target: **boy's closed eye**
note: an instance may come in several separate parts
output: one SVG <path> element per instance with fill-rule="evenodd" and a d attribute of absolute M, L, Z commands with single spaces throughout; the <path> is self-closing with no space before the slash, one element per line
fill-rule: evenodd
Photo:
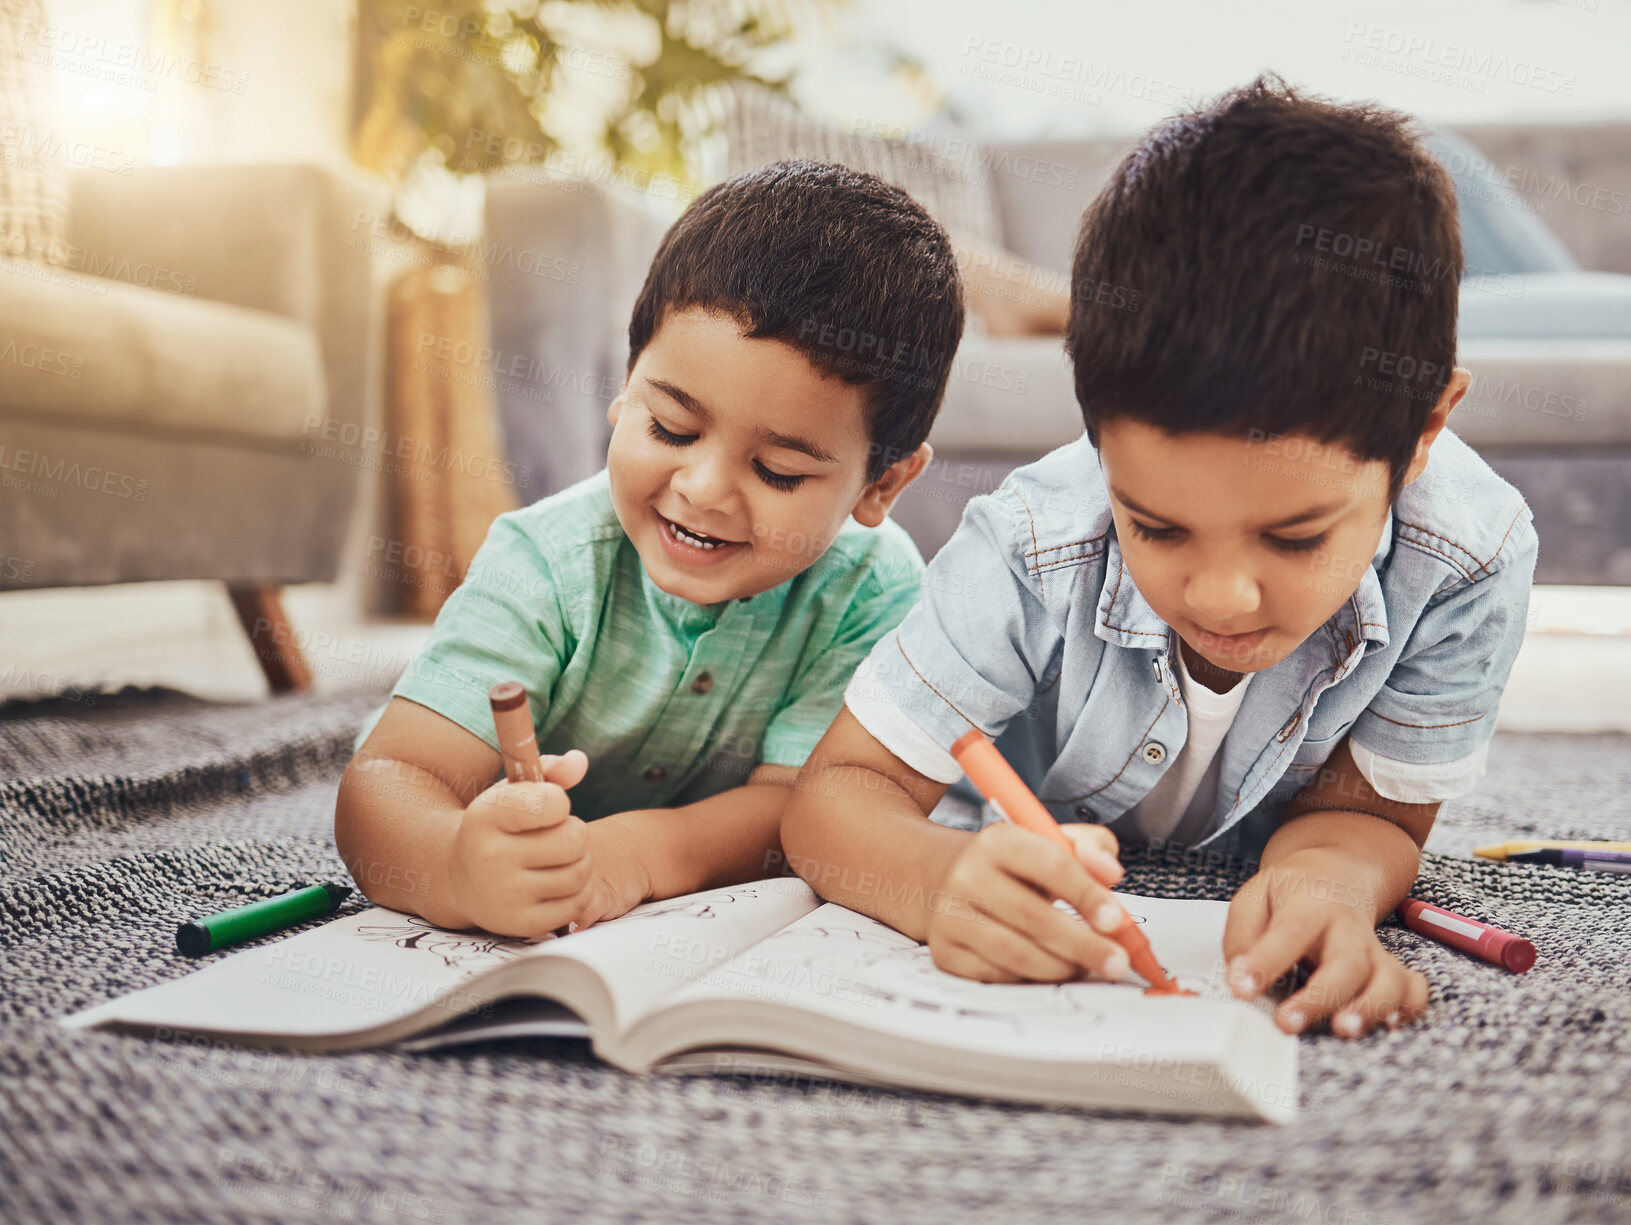
<path fill-rule="evenodd" d="M 779 490 L 790 491 L 797 488 L 808 479 L 808 474 L 787 474 L 775 472 L 760 461 L 754 460 L 755 472 L 770 486 Z M 668 429 L 652 414 L 648 422 L 648 434 L 656 440 L 670 446 L 683 447 L 695 442 L 699 435 L 681 433 Z"/>
<path fill-rule="evenodd" d="M 1305 552 L 1315 550 L 1325 543 L 1329 534 L 1327 530 L 1312 536 L 1295 538 L 1285 537 L 1270 533 L 1263 533 L 1262 538 L 1265 543 L 1278 550 L 1290 553 Z M 1162 527 L 1144 523 L 1132 517 L 1129 521 L 1140 539 L 1156 543 L 1177 543 L 1185 534 L 1183 529 L 1171 526 Z"/>

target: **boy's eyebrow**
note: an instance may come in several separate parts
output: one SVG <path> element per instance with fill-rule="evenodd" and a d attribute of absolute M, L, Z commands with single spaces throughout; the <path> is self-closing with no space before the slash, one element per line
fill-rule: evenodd
<path fill-rule="evenodd" d="M 816 444 L 800 437 L 786 434 L 760 426 L 754 433 L 779 447 L 797 451 L 823 463 L 839 463 L 838 458 Z M 712 423 L 713 415 L 707 407 L 685 390 L 664 380 L 652 378 L 647 381 L 693 413 L 706 424 Z"/>
<path fill-rule="evenodd" d="M 1261 530 L 1275 530 L 1297 525 L 1322 518 L 1344 508 L 1346 504 L 1339 501 L 1307 509 L 1279 521 L 1263 525 Z M 1170 523 L 1174 521 L 1156 512 L 1146 509 L 1130 499 L 1112 485 L 1109 489 L 1114 496 L 1131 510 L 1146 517 Z"/>

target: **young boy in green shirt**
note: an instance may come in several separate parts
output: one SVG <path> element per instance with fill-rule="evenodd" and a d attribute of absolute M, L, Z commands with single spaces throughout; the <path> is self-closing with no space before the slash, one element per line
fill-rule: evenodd
<path fill-rule="evenodd" d="M 799 767 L 838 711 L 844 685 L 870 648 L 915 602 L 924 564 L 907 534 L 886 515 L 931 457 L 928 437 L 962 332 L 963 305 L 955 258 L 945 233 L 912 198 L 872 176 L 825 163 L 789 162 L 744 175 L 702 194 L 663 239 L 632 313 L 628 378 L 607 415 L 614 428 L 603 472 L 497 520 L 428 640 L 359 744 L 340 786 L 334 830 L 339 851 L 369 899 L 445 926 L 527 937 L 617 916 L 642 901 L 764 876 L 779 856 L 779 819 Z M 526 686 L 549 782 L 503 783 L 487 689 L 512 677 Z"/>

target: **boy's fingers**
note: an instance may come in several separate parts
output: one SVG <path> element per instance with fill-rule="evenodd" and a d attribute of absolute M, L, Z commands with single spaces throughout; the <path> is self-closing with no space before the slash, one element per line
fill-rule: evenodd
<path fill-rule="evenodd" d="M 1060 830 L 1075 843 L 1087 841 L 1113 858 L 1119 856 L 1119 843 L 1113 832 L 1103 825 L 1083 822 L 1061 824 Z"/>
<path fill-rule="evenodd" d="M 1236 994 L 1248 997 L 1256 995 L 1285 974 L 1305 956 L 1320 933 L 1308 931 L 1307 925 L 1293 913 L 1282 910 L 1271 915 L 1265 930 L 1244 952 L 1230 959 L 1228 973 L 1229 984 Z"/>
<path fill-rule="evenodd" d="M 952 902 L 975 913 L 953 914 L 953 918 L 974 920 L 962 925 L 958 935 L 988 959 L 997 958 L 980 933 L 1000 925 L 1033 949 L 1031 976 L 1054 982 L 1071 976 L 1080 967 L 1118 979 L 1117 962 L 1125 969 L 1125 951 L 1052 903 L 1062 898 L 1091 923 L 1096 920 L 1103 930 L 1113 930 L 1122 913 L 1106 888 L 1096 883 L 1073 855 L 1044 837 L 1005 822 L 983 828 L 951 881 Z M 1058 958 L 1070 963 L 1070 972 L 1056 966 L 1053 973 L 1041 972 L 1045 958 Z M 1107 902 L 1113 913 L 1108 925 L 1095 909 Z M 1016 971 L 1022 968 L 1011 960 L 1003 964 Z"/>
<path fill-rule="evenodd" d="M 590 900 L 587 891 L 591 869 L 583 859 L 564 866 L 526 869 L 524 888 L 529 903 L 555 902 L 563 898 L 578 897 L 581 903 Z M 575 910 L 565 918 L 575 919 L 578 914 Z"/>
<path fill-rule="evenodd" d="M 587 827 L 582 821 L 569 815 L 568 819 L 547 829 L 527 831 L 516 835 L 503 853 L 518 867 L 528 869 L 547 869 L 572 865 L 584 860 L 591 846 Z"/>
<path fill-rule="evenodd" d="M 561 755 L 540 755 L 544 780 L 564 788 L 572 787 L 581 782 L 586 775 L 588 767 L 588 758 L 582 750 L 572 749 Z"/>
<path fill-rule="evenodd" d="M 522 907 L 517 916 L 517 921 L 512 930 L 500 934 L 520 935 L 529 939 L 541 939 L 552 934 L 566 934 L 564 930 L 580 907 L 580 901 L 575 897 L 547 899 Z"/>
<path fill-rule="evenodd" d="M 1228 908 L 1222 943 L 1223 955 L 1228 962 L 1244 953 L 1256 943 L 1267 926 L 1270 915 L 1266 889 L 1249 880 L 1235 895 Z"/>
<path fill-rule="evenodd" d="M 1023 880 L 1014 878 L 995 864 L 978 876 L 975 894 L 968 902 L 985 919 L 962 938 L 986 959 L 1032 979 L 1055 982 L 1074 976 L 1081 967 L 1101 972 L 1107 959 L 1122 951 L 1104 937 L 1095 935 L 1079 920 L 1060 910 Z"/>
<path fill-rule="evenodd" d="M 1112 887 L 1123 879 L 1125 872 L 1116 857 L 1117 845 L 1113 834 L 1101 826 L 1085 824 L 1065 824 L 1060 829 L 1074 845 L 1078 859 L 1094 878 L 1107 887 Z"/>
<path fill-rule="evenodd" d="M 555 783 L 524 782 L 495 784 L 506 789 L 496 799 L 497 823 L 502 832 L 518 834 L 550 829 L 570 816 L 570 802 L 563 789 Z"/>
<path fill-rule="evenodd" d="M 1339 937 L 1325 941 L 1318 966 L 1302 989 L 1293 994 L 1276 1009 L 1277 1020 L 1287 1032 L 1300 1033 L 1314 1022 L 1342 1011 L 1355 997 L 1372 977 L 1372 960 L 1363 940 L 1350 940 Z"/>
<path fill-rule="evenodd" d="M 966 944 L 947 940 L 931 948 L 931 956 L 935 965 L 945 972 L 982 982 L 1013 983 L 1020 981 L 1020 976 L 993 964 Z"/>
<path fill-rule="evenodd" d="M 1076 977 L 1081 971 L 1080 965 L 1049 950 L 1025 932 L 1008 926 L 1004 921 L 993 916 L 966 933 L 966 946 L 991 965 L 1022 980 L 1053 982 L 1063 981 Z"/>
<path fill-rule="evenodd" d="M 1353 1033 L 1345 1021 L 1349 1013 L 1357 1013 L 1362 1023 L 1361 1033 L 1379 1025 L 1390 1029 L 1399 1027 L 1416 1019 L 1425 1008 L 1428 994 L 1426 980 L 1419 972 L 1410 970 L 1391 958 L 1386 958 L 1359 997 L 1350 1003 L 1333 1021 L 1332 1030 L 1348 1037 Z"/>
<path fill-rule="evenodd" d="M 1407 970 L 1408 984 L 1405 1002 L 1401 1009 L 1398 1023 L 1402 1024 L 1416 1020 L 1426 1011 L 1430 998 L 1430 989 L 1426 977 L 1418 971 Z"/>
<path fill-rule="evenodd" d="M 1040 835 L 1009 825 L 992 826 L 980 835 L 992 839 L 993 865 L 998 872 L 1019 880 L 1042 896 L 1055 915 L 1059 913 L 1050 903 L 1057 898 L 1068 902 L 1095 931 L 1108 932 L 1120 924 L 1120 909 L 1107 888 L 1090 876 L 1079 860 L 1064 853 L 1059 847 Z"/>
<path fill-rule="evenodd" d="M 1407 989 L 1406 974 L 1403 968 L 1390 958 L 1378 958 L 1368 979 L 1359 990 L 1332 1014 L 1331 1032 L 1342 1038 L 1356 1038 L 1385 1023 L 1388 1015 L 1397 1015 Z"/>
<path fill-rule="evenodd" d="M 598 898 L 591 897 L 582 910 L 572 922 L 571 927 L 573 932 L 586 930 L 601 918 L 604 908 Z"/>

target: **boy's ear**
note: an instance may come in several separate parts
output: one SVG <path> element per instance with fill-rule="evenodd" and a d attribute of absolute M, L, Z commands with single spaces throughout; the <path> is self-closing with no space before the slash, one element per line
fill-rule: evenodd
<path fill-rule="evenodd" d="M 902 491 L 919 476 L 931 460 L 933 453 L 930 444 L 923 442 L 916 451 L 890 466 L 878 479 L 866 488 L 851 513 L 858 522 L 867 527 L 879 526 Z"/>
<path fill-rule="evenodd" d="M 1404 477 L 1402 484 L 1409 484 L 1418 478 L 1427 464 L 1431 446 L 1443 429 L 1451 412 L 1464 396 L 1470 385 L 1470 371 L 1461 367 L 1454 367 L 1448 384 L 1430 413 Z"/>

